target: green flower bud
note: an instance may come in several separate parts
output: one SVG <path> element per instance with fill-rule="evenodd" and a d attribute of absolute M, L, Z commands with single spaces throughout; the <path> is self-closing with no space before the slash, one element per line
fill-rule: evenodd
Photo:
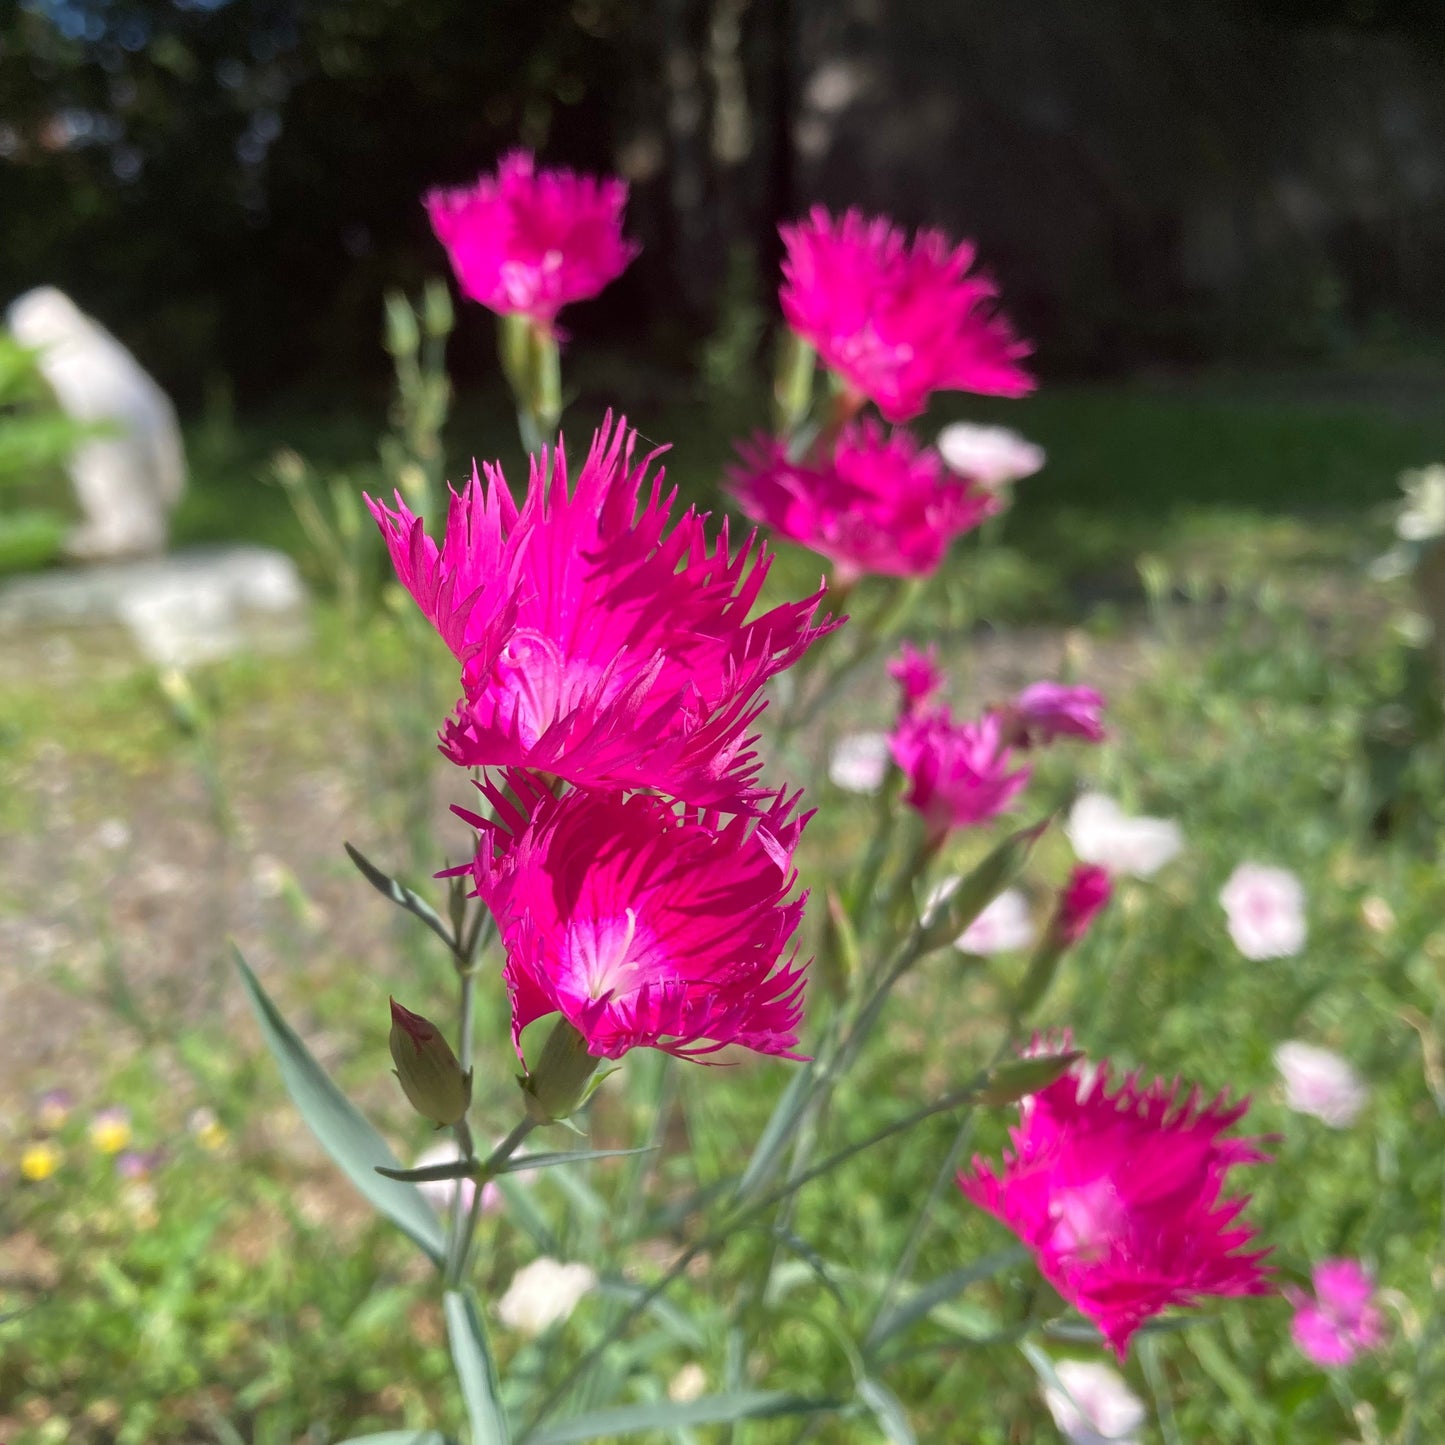
<path fill-rule="evenodd" d="M 428 1019 L 410 1012 L 391 998 L 390 1003 L 392 1022 L 389 1045 L 396 1066 L 395 1073 L 407 1098 L 417 1112 L 439 1126 L 455 1124 L 464 1118 L 470 1104 L 472 1076 L 470 1071 L 464 1074 L 452 1049 L 438 1029 Z"/>
<path fill-rule="evenodd" d="M 588 1051 L 586 1040 L 579 1031 L 564 1018 L 559 1017 L 547 1039 L 535 1068 L 519 1080 L 524 1096 L 528 1117 L 539 1124 L 565 1120 L 579 1109 L 595 1088 L 593 1077 L 602 1061 Z"/>

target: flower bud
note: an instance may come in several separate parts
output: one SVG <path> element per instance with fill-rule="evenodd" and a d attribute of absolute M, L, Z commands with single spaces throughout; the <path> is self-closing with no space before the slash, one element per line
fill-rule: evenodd
<path fill-rule="evenodd" d="M 922 952 L 927 953 L 947 945 L 959 937 L 993 899 L 1005 890 L 1022 871 L 1035 844 L 1049 825 L 1050 819 L 1009 834 L 923 919 Z"/>
<path fill-rule="evenodd" d="M 427 1019 L 409 1011 L 392 999 L 390 1003 L 392 1022 L 389 1045 L 396 1066 L 395 1073 L 407 1098 L 418 1113 L 440 1126 L 455 1124 L 464 1118 L 471 1100 L 471 1072 L 463 1073 L 455 1054 L 438 1029 Z"/>
<path fill-rule="evenodd" d="M 587 1042 L 581 1033 L 563 1017 L 559 1017 L 547 1039 L 535 1068 L 519 1080 L 524 1094 L 528 1117 L 538 1124 L 564 1120 L 576 1111 L 591 1093 L 593 1076 L 602 1061 L 588 1051 Z"/>

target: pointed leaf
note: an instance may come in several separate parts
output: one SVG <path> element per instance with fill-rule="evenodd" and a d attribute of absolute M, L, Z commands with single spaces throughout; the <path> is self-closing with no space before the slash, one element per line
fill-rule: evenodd
<path fill-rule="evenodd" d="M 559 1152 L 521 1153 L 512 1155 L 497 1170 L 497 1175 L 547 1168 L 608 1158 L 632 1156 L 656 1151 L 659 1146 L 654 1145 L 637 1148 Z"/>
<path fill-rule="evenodd" d="M 688 1403 L 665 1401 L 616 1407 L 537 1428 L 528 1437 L 527 1445 L 586 1445 L 608 1438 L 708 1424 L 728 1423 L 741 1420 L 835 1411 L 838 1403 L 826 1400 L 812 1400 L 782 1391 L 745 1390 L 704 1397 Z"/>
<path fill-rule="evenodd" d="M 400 1168 L 400 1162 L 383 1139 L 335 1085 L 280 1014 L 238 950 L 233 950 L 237 969 L 266 1042 L 279 1067 L 286 1090 L 319 1142 L 368 1202 L 403 1231 L 440 1266 L 445 1256 L 445 1237 L 438 1218 L 414 1185 L 382 1177 L 378 1168 Z"/>
<path fill-rule="evenodd" d="M 382 1432 L 348 1439 L 338 1445 L 452 1445 L 448 1438 L 439 1432 L 428 1430 L 411 1431 L 402 1430 Z"/>
<path fill-rule="evenodd" d="M 773 1177 L 784 1150 L 791 1139 L 812 1095 L 815 1066 L 810 1062 L 796 1071 L 776 1106 L 754 1150 L 737 1189 L 736 1196 L 739 1201 L 745 1200 L 766 1187 Z"/>
<path fill-rule="evenodd" d="M 893 1393 L 878 1380 L 865 1376 L 857 1382 L 858 1395 L 869 1410 L 891 1445 L 917 1445 L 916 1438 L 901 1403 Z"/>
<path fill-rule="evenodd" d="M 464 1160 L 459 1159 L 452 1162 L 416 1168 L 390 1168 L 378 1166 L 375 1172 L 390 1179 L 414 1183 L 439 1182 L 471 1177 L 473 1173 L 473 1166 Z"/>
<path fill-rule="evenodd" d="M 415 893 L 376 867 L 357 849 L 348 842 L 343 845 L 352 862 L 362 874 L 379 892 L 423 922 L 454 952 L 457 946 L 456 941 L 445 923 L 433 908 Z"/>
<path fill-rule="evenodd" d="M 870 1347 L 876 1349 L 922 1320 L 940 1305 L 954 1298 L 973 1284 L 989 1279 L 1029 1258 L 1027 1249 L 1016 1246 L 985 1256 L 969 1266 L 948 1273 L 930 1282 L 905 1299 L 879 1318 L 865 1343 Z"/>
<path fill-rule="evenodd" d="M 470 1290 L 447 1290 L 444 1295 L 444 1310 L 452 1356 L 471 1427 L 471 1445 L 508 1445 L 510 1437 L 507 1422 L 499 1401 L 499 1388 L 495 1365 L 474 1297 Z"/>

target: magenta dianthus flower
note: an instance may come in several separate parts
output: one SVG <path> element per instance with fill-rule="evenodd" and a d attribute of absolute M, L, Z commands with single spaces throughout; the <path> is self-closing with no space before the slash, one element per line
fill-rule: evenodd
<path fill-rule="evenodd" d="M 1249 1101 L 1201 1103 L 1197 1088 L 1180 1097 L 1180 1084 L 1145 1083 L 1132 1073 L 1112 1095 L 1108 1091 L 1109 1065 L 1080 1065 L 1025 1100 L 999 1175 L 978 1156 L 957 1180 L 966 1197 L 1008 1226 L 1033 1252 L 1041 1271 L 1063 1298 L 1093 1321 L 1121 1360 L 1132 1335 L 1143 1323 L 1171 1307 L 1196 1305 L 1209 1296 L 1259 1295 L 1268 1291 L 1265 1251 L 1249 1251 L 1255 1231 L 1237 1221 L 1249 1197 L 1221 1195 L 1231 1167 L 1265 1161 L 1257 1139 L 1220 1137 L 1245 1114 Z"/>
<path fill-rule="evenodd" d="M 805 220 L 780 228 L 786 249 L 780 298 L 786 320 L 855 394 L 872 399 L 889 421 L 905 421 L 923 412 L 931 391 L 947 389 L 1013 397 L 1029 393 L 1034 383 L 1019 363 L 1029 351 L 994 308 L 995 285 L 970 271 L 976 252 L 968 242 L 951 249 L 941 231 L 920 231 L 909 246 L 902 231 L 882 218 L 868 220 L 852 209 L 838 221 L 816 206 Z"/>
<path fill-rule="evenodd" d="M 1025 747 L 1051 743 L 1059 737 L 1071 737 L 1090 742 L 1100 742 L 1107 736 L 1100 717 L 1106 704 L 1102 695 L 1093 688 L 1042 681 L 1026 687 L 1007 708 L 1014 723 L 1013 743 Z"/>
<path fill-rule="evenodd" d="M 1371 1273 L 1357 1261 L 1346 1259 L 1322 1260 L 1312 1271 L 1314 1297 L 1297 1290 L 1286 1290 L 1286 1295 L 1297 1308 L 1292 1321 L 1292 1335 L 1297 1346 L 1309 1359 L 1327 1369 L 1349 1365 L 1360 1353 L 1377 1348 L 1386 1339 L 1382 1314 L 1374 1301 L 1375 1283 Z"/>
<path fill-rule="evenodd" d="M 724 819 L 651 795 L 574 791 L 557 799 L 526 773 L 506 775 L 517 803 L 490 782 L 483 788 L 498 817 L 494 822 L 458 810 L 481 834 L 471 870 L 477 892 L 495 915 L 506 949 L 514 1044 L 530 1022 L 557 1011 L 582 1035 L 592 1056 L 617 1058 L 635 1047 L 650 1047 L 697 1060 L 732 1043 L 766 1054 L 794 1058 L 807 968 L 785 951 L 801 920 L 806 894 L 789 897 L 797 881 L 791 855 L 810 814 L 793 816 L 799 795 L 776 795 L 762 817 Z"/>
<path fill-rule="evenodd" d="M 1003 812 L 1029 780 L 1031 770 L 1026 766 L 1010 772 L 1011 755 L 998 714 L 988 713 L 974 723 L 956 723 L 947 707 L 934 712 L 903 714 L 889 737 L 893 758 L 911 784 L 903 800 L 922 814 L 931 832 L 940 836 L 952 828 L 986 823 Z"/>
<path fill-rule="evenodd" d="M 525 315 L 549 331 L 561 306 L 597 295 L 628 266 L 640 249 L 621 235 L 622 212 L 629 192 L 625 181 L 580 176 L 567 169 L 536 169 L 533 155 L 519 150 L 502 158 L 496 176 L 483 175 L 470 189 L 434 189 L 424 199 L 435 234 L 447 251 L 463 294 L 496 312 Z"/>
<path fill-rule="evenodd" d="M 1095 917 L 1110 901 L 1113 891 L 1112 879 L 1106 868 L 1097 865 L 1081 864 L 1075 866 L 1060 893 L 1052 927 L 1056 938 L 1064 947 L 1075 945 L 1085 936 Z"/>
<path fill-rule="evenodd" d="M 660 471 L 643 491 L 652 456 L 633 464 L 635 434 L 607 419 L 571 487 L 563 448 L 532 459 L 527 495 L 519 509 L 499 468 L 487 465 L 451 503 L 440 547 L 398 495 L 395 510 L 367 499 L 386 540 L 397 575 L 462 664 L 463 698 L 442 732 L 442 751 L 461 767 L 532 767 L 592 788 L 650 787 L 697 805 L 749 808 L 758 795 L 753 779 L 759 767 L 748 729 L 761 710 L 760 688 L 836 622 L 812 623 L 822 592 L 747 621 L 772 559 L 755 536 L 731 557 L 725 521 L 716 542 L 708 542 L 703 516 L 689 508 L 668 531 L 673 495 L 662 493 Z"/>
<path fill-rule="evenodd" d="M 999 509 L 996 496 L 947 471 L 938 455 L 901 428 L 888 435 L 873 421 L 844 427 L 830 459 L 818 465 L 790 461 L 782 441 L 764 437 L 741 449 L 743 466 L 732 469 L 728 487 L 750 517 L 790 540 L 820 553 L 834 563 L 835 583 L 846 587 L 865 575 L 926 576 L 937 570 L 953 540 Z"/>
<path fill-rule="evenodd" d="M 889 675 L 898 685 L 900 690 L 900 711 L 905 714 L 914 714 L 927 711 L 945 684 L 945 677 L 938 663 L 937 643 L 930 642 L 922 651 L 906 640 L 897 655 L 886 664 Z"/>

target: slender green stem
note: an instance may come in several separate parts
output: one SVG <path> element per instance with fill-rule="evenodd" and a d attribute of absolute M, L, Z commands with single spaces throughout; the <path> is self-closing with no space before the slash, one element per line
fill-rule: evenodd
<path fill-rule="evenodd" d="M 462 1241 L 467 1235 L 463 1188 L 459 1179 L 453 1191 L 450 1208 L 444 1278 L 446 1288 L 453 1288 L 460 1277 L 462 1264 Z M 454 1131 L 459 1159 L 469 1164 L 475 1163 L 474 1143 L 468 1122 L 464 1119 L 456 1124 Z M 481 1187 L 475 1187 L 473 1199 L 474 1207 L 481 1194 Z"/>
<path fill-rule="evenodd" d="M 1158 1357 L 1158 1343 L 1156 1339 L 1144 1335 L 1139 1341 L 1138 1352 L 1142 1363 L 1144 1375 L 1154 1401 L 1156 1416 L 1165 1445 L 1183 1445 Z"/>
<path fill-rule="evenodd" d="M 930 1117 L 976 1102 L 987 1081 L 987 1071 L 981 1071 L 967 1086 L 926 1105 L 880 1130 L 837 1151 L 730 1216 L 722 1224 L 686 1248 L 665 1274 L 632 1302 L 611 1333 L 583 1355 L 546 1396 L 519 1439 L 523 1444 L 626 1328 L 683 1275 L 694 1259 L 727 1243 L 731 1238 L 802 1187 L 873 1147 L 912 1128 Z"/>
<path fill-rule="evenodd" d="M 449 1217 L 446 1263 L 444 1277 L 448 1288 L 453 1287 L 460 1276 L 464 1255 L 463 1241 L 471 1237 L 464 1214 L 464 1192 L 459 1182 L 453 1193 Z M 463 1075 L 471 1068 L 475 989 L 475 974 L 468 970 L 460 970 L 459 974 L 460 984 L 459 1028 L 457 1054 L 458 1062 Z M 474 1142 L 468 1122 L 464 1116 L 454 1127 L 459 1158 L 468 1163 L 475 1162 Z M 481 1189 L 478 1185 L 474 1190 L 473 1207 L 480 1198 Z"/>
<path fill-rule="evenodd" d="M 880 1322 L 891 1307 L 900 1287 L 910 1276 L 934 1209 L 950 1181 L 954 1178 L 959 1161 L 971 1138 L 974 1125 L 974 1113 L 970 1108 L 963 1116 L 949 1150 L 912 1224 L 903 1249 L 878 1298 L 863 1343 L 865 1352 L 873 1342 Z"/>

